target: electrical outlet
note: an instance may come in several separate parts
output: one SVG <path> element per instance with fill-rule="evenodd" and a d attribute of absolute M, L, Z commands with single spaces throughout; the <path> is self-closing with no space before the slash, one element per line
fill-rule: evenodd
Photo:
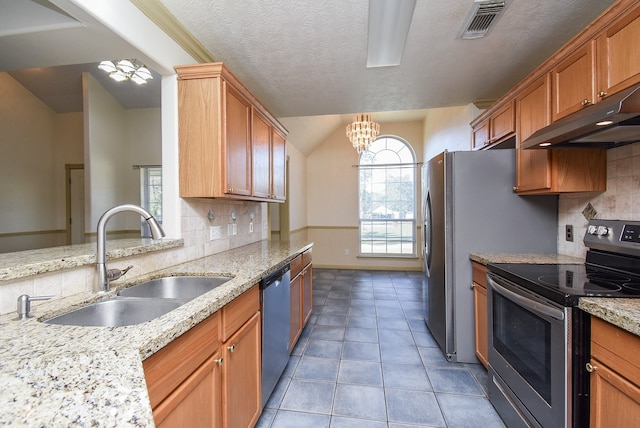
<path fill-rule="evenodd" d="M 249 224 L 249 233 L 253 233 L 253 222 L 252 220 Z"/>
<path fill-rule="evenodd" d="M 232 235 L 236 235 L 237 233 L 237 223 L 233 223 L 232 226 Z"/>
<path fill-rule="evenodd" d="M 566 241 L 574 242 L 573 241 L 573 226 L 571 225 L 566 225 L 565 228 L 565 237 Z"/>
<path fill-rule="evenodd" d="M 210 226 L 210 240 L 220 239 L 222 236 L 222 231 L 221 226 Z"/>

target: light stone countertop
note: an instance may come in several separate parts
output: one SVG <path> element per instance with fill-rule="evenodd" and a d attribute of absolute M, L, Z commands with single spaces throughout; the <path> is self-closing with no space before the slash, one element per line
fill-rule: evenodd
<path fill-rule="evenodd" d="M 283 242 L 266 240 L 152 273 L 147 279 L 170 275 L 232 275 L 231 280 L 159 318 L 139 325 L 111 328 L 66 326 L 43 324 L 41 320 L 96 300 L 111 297 L 122 285 L 106 295 L 83 293 L 35 306 L 32 312 L 35 317 L 24 321 L 14 321 L 15 315 L 0 316 L 0 425 L 47 427 L 95 426 L 140 427 L 154 426 L 142 365 L 142 361 L 250 288 L 264 277 L 312 246 L 309 242 Z"/>
<path fill-rule="evenodd" d="M 470 253 L 469 258 L 473 261 L 486 265 L 492 263 L 511 263 L 534 264 L 584 264 L 584 259 L 571 256 L 556 254 L 539 254 L 517 253 Z"/>
<path fill-rule="evenodd" d="M 0 254 L 0 281 L 14 280 L 34 275 L 57 271 L 96 263 L 96 242 L 84 244 L 73 245 L 5 253 Z M 181 239 L 170 239 L 156 240 L 139 238 L 135 239 L 107 240 L 107 260 L 133 256 L 141 254 L 183 246 L 185 242 Z"/>

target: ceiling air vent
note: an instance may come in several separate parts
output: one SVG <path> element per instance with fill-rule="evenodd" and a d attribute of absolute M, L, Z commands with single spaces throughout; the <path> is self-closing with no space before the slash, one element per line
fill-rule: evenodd
<path fill-rule="evenodd" d="M 466 39 L 477 39 L 485 36 L 505 8 L 507 3 L 506 1 L 475 1 L 469 16 L 466 21 L 459 38 Z"/>

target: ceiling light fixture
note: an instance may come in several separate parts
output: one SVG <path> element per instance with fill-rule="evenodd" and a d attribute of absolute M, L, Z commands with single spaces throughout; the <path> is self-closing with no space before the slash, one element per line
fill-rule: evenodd
<path fill-rule="evenodd" d="M 402 57 L 416 3 L 416 0 L 369 0 L 368 46 L 367 68 L 375 67 L 396 66 L 400 64 Z"/>
<path fill-rule="evenodd" d="M 353 146 L 357 151 L 360 154 L 368 149 L 369 144 L 375 140 L 379 133 L 379 124 L 372 121 L 371 114 L 358 114 L 354 116 L 354 121 L 346 126 L 346 134 Z"/>
<path fill-rule="evenodd" d="M 108 73 L 111 78 L 119 82 L 123 81 L 130 80 L 140 85 L 147 83 L 147 81 L 153 79 L 150 70 L 144 65 L 139 63 L 134 59 L 125 59 L 121 60 L 115 61 L 106 60 L 99 63 L 98 68 Z"/>

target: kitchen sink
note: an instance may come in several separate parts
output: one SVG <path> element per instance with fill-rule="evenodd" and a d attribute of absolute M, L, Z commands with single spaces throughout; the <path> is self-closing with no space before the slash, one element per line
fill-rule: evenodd
<path fill-rule="evenodd" d="M 172 299 L 176 299 L 191 300 L 223 284 L 231 279 L 230 277 L 214 276 L 216 277 L 200 276 L 174 276 L 155 279 L 124 289 L 118 292 L 118 296 L 129 297 Z"/>
<path fill-rule="evenodd" d="M 54 317 L 44 321 L 48 324 L 103 327 L 115 327 L 139 324 L 156 318 L 169 312 L 185 303 L 184 301 L 174 300 L 127 298 L 120 298 L 117 297 L 94 303 L 65 314 Z"/>

